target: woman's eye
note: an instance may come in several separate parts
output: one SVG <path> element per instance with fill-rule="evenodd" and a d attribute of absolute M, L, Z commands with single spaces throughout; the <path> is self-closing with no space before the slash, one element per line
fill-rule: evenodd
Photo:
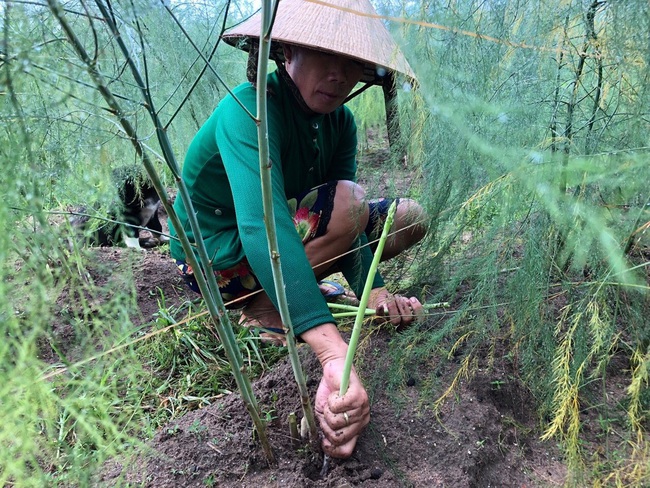
<path fill-rule="evenodd" d="M 364 68 L 364 63 L 356 61 L 352 61 L 349 66 L 350 69 L 353 70 L 363 72 Z"/>

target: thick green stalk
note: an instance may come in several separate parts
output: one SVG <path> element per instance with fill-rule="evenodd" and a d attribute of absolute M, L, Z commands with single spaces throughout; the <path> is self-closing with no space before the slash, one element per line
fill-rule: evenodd
<path fill-rule="evenodd" d="M 334 303 L 328 303 L 328 307 L 333 310 L 341 310 L 341 312 L 333 313 L 334 317 L 355 316 L 361 308 L 358 306 Z M 427 303 L 421 305 L 424 310 L 429 310 L 437 308 L 449 307 L 449 302 L 437 302 L 435 303 Z M 376 310 L 374 309 L 366 308 L 364 314 L 367 315 L 376 315 Z M 348 314 L 354 314 L 352 315 L 346 315 Z"/>
<path fill-rule="evenodd" d="M 318 431 L 304 375 L 299 358 L 286 296 L 278 246 L 273 205 L 273 199 L 271 181 L 271 164 L 269 153 L 267 114 L 267 98 L 266 94 L 268 63 L 271 41 L 271 34 L 273 15 L 277 6 L 277 1 L 272 7 L 272 0 L 264 0 L 262 7 L 262 31 L 260 37 L 257 80 L 257 115 L 260 168 L 264 215 L 264 220 L 278 307 L 282 322 L 287 328 L 286 335 L 287 345 L 290 359 L 295 378 L 299 389 L 304 416 L 309 426 L 310 440 L 315 443 L 318 438 Z"/>
<path fill-rule="evenodd" d="M 361 330 L 361 326 L 365 317 L 365 313 L 371 290 L 373 281 L 377 270 L 389 231 L 393 223 L 394 217 L 396 210 L 396 201 L 393 201 L 389 209 L 382 233 L 378 243 L 360 301 L 353 328 L 347 351 L 343 374 L 341 379 L 340 396 L 343 396 L 347 391 L 349 384 L 349 380 L 357 345 Z"/>
<path fill-rule="evenodd" d="M 60 4 L 55 0 L 48 0 L 49 7 L 58 21 L 72 45 L 84 63 L 97 89 L 109 106 L 133 144 L 137 154 L 142 158 L 144 166 L 178 235 L 190 265 L 196 270 L 206 269 L 211 271 L 211 266 L 187 188 L 179 175 L 179 168 L 171 149 L 171 145 L 154 109 L 148 89 L 122 41 L 118 30 L 105 6 L 98 1 L 97 4 L 118 43 L 147 102 L 147 107 L 156 127 L 159 142 L 168 165 L 175 175 L 179 188 L 179 195 L 186 209 L 192 230 L 196 238 L 196 246 L 201 262 L 200 266 L 188 237 L 175 212 L 165 189 L 148 154 L 140 141 L 134 128 L 130 123 L 90 58 L 63 15 Z M 246 407 L 252 419 L 266 455 L 269 464 L 275 464 L 275 459 L 267 437 L 265 425 L 259 414 L 259 409 L 248 376 L 243 373 L 243 361 L 213 272 L 199 273 L 194 274 L 213 321 L 217 326 L 217 332 L 223 344 L 226 355 L 231 365 L 232 371 Z"/>

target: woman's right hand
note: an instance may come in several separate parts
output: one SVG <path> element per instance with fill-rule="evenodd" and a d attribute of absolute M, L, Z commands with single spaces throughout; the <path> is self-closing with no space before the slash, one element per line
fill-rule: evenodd
<path fill-rule="evenodd" d="M 345 395 L 340 396 L 340 386 L 345 360 L 344 358 L 330 361 L 323 365 L 323 375 L 315 398 L 315 412 L 324 436 L 322 446 L 325 453 L 335 458 L 347 458 L 352 455 L 359 435 L 368 423 L 370 418 L 370 410 L 368 396 L 355 371 L 351 371 L 349 385 Z"/>
<path fill-rule="evenodd" d="M 369 421 L 370 411 L 368 395 L 354 369 L 351 371 L 348 389 L 344 395 L 340 396 L 340 388 L 348 345 L 341 337 L 335 324 L 324 324 L 307 331 L 301 335 L 302 339 L 309 344 L 321 363 L 323 370 L 323 375 L 315 398 L 315 413 L 319 421 L 324 436 L 323 443 L 323 449 L 326 454 L 338 458 L 347 458 L 353 453 L 358 437 Z"/>

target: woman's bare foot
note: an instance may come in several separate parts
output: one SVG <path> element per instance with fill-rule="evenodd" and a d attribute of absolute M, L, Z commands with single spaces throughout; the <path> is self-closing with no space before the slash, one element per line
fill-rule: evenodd
<path fill-rule="evenodd" d="M 260 328 L 260 338 L 265 342 L 280 346 L 286 346 L 286 339 L 285 330 L 279 313 L 275 308 L 271 301 L 265 293 L 261 293 L 244 307 L 239 321 L 239 325 L 246 327 Z"/>
<path fill-rule="evenodd" d="M 286 336 L 284 332 L 283 333 L 272 331 L 264 327 L 260 321 L 256 319 L 252 319 L 243 313 L 240 315 L 239 326 L 250 328 L 255 328 L 260 330 L 259 335 L 260 338 L 263 342 L 278 346 L 286 346 Z"/>
<path fill-rule="evenodd" d="M 342 304 L 358 306 L 359 302 L 356 296 L 352 291 L 347 289 L 337 282 L 328 280 L 322 280 L 318 282 L 320 291 L 328 302 L 333 302 Z"/>
<path fill-rule="evenodd" d="M 244 307 L 239 321 L 239 325 L 246 327 L 260 328 L 260 338 L 264 341 L 280 346 L 286 346 L 286 329 L 282 323 L 280 315 L 266 293 L 260 293 L 248 304 Z M 328 300 L 343 304 L 354 305 L 358 305 L 359 301 L 352 291 L 346 289 L 341 285 L 335 282 L 323 280 L 318 283 L 322 293 Z"/>

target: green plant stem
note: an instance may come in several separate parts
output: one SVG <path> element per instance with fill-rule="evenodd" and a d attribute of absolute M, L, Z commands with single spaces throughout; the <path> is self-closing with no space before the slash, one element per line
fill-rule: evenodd
<path fill-rule="evenodd" d="M 335 310 L 340 310 L 348 312 L 357 312 L 361 307 L 354 305 L 334 303 L 335 302 L 329 303 L 328 301 L 328 308 Z M 375 313 L 375 310 L 373 309 L 366 308 L 366 314 Z"/>
<path fill-rule="evenodd" d="M 180 177 L 180 171 L 172 151 L 170 142 L 156 113 L 148 89 L 131 57 L 109 12 L 100 1 L 96 2 L 124 56 L 147 102 L 147 108 L 156 128 L 157 136 L 167 163 L 175 177 L 179 188 L 179 194 L 185 207 L 196 242 L 195 244 L 202 266 L 197 261 L 194 248 L 190 242 L 151 160 L 138 137 L 137 133 L 124 114 L 96 67 L 94 60 L 90 58 L 63 15 L 62 8 L 56 0 L 48 0 L 48 5 L 75 50 L 84 63 L 96 87 L 118 120 L 134 146 L 136 152 L 142 159 L 145 168 L 177 233 L 189 263 L 196 270 L 212 270 L 187 188 Z M 266 434 L 265 423 L 261 420 L 257 403 L 248 376 L 244 374 L 243 361 L 213 272 L 205 273 L 194 273 L 197 283 L 216 326 L 219 337 L 224 345 L 224 349 L 245 405 L 252 419 L 269 463 L 275 465 L 275 459 Z"/>
<path fill-rule="evenodd" d="M 356 317 L 358 314 L 358 312 L 350 311 L 346 312 L 333 313 L 332 316 L 336 319 L 350 317 Z M 365 316 L 373 315 L 374 313 L 372 314 L 368 313 L 369 309 L 366 309 L 366 311 L 364 315 Z"/>
<path fill-rule="evenodd" d="M 366 307 L 372 290 L 372 285 L 383 251 L 388 234 L 393 222 L 397 204 L 394 200 L 389 209 L 382 233 L 377 246 L 360 300 L 359 306 L 348 347 L 341 383 L 339 395 L 342 396 L 346 394 L 349 384 L 349 380 L 357 345 L 361 330 L 361 326 L 364 320 Z"/>
<path fill-rule="evenodd" d="M 300 444 L 300 436 L 297 423 L 297 418 L 295 413 L 291 412 L 288 417 L 288 421 L 290 434 L 292 445 L 295 449 L 299 448 Z"/>
<path fill-rule="evenodd" d="M 318 439 L 318 431 L 304 375 L 299 358 L 285 291 L 276 231 L 271 180 L 271 169 L 272 163 L 269 157 L 267 103 L 267 96 L 266 92 L 268 64 L 270 49 L 272 24 L 277 4 L 269 0 L 264 0 L 262 7 L 262 27 L 258 57 L 257 88 L 257 114 L 259 157 L 265 226 L 278 307 L 282 323 L 287 327 L 286 336 L 287 346 L 291 364 L 300 394 L 303 413 L 309 427 L 310 441 L 315 444 Z"/>
<path fill-rule="evenodd" d="M 203 54 L 202 50 L 198 47 L 189 34 L 180 22 L 174 13 L 169 3 L 165 1 L 161 2 L 168 13 L 184 35 L 187 40 L 204 62 L 206 66 L 222 85 L 226 90 L 246 113 L 254 120 L 256 119 L 243 104 L 234 94 L 226 83 L 212 66 L 209 59 Z"/>
<path fill-rule="evenodd" d="M 328 307 L 335 310 L 341 310 L 347 312 L 357 312 L 360 308 L 359 306 L 342 304 L 334 303 L 328 303 Z M 431 309 L 448 307 L 450 306 L 449 302 L 437 302 L 435 303 L 428 303 L 422 304 L 423 310 L 429 310 Z M 365 315 L 373 315 L 377 312 L 375 309 L 366 308 Z"/>

